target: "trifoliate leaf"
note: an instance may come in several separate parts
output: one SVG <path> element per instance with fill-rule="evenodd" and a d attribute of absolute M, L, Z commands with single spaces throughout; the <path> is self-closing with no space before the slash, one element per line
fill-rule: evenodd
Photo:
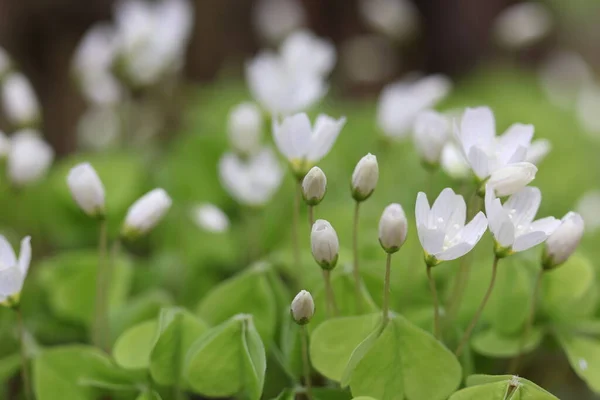
<path fill-rule="evenodd" d="M 146 321 L 134 326 L 123 333 L 116 341 L 112 353 L 116 363 L 122 367 L 128 369 L 143 369 L 148 368 L 150 361 L 150 355 L 156 339 L 157 324 L 156 320 Z"/>
<path fill-rule="evenodd" d="M 521 336 L 505 336 L 495 330 L 490 329 L 476 333 L 471 340 L 471 347 L 478 353 L 490 357 L 509 358 L 517 355 L 522 352 L 525 353 L 534 350 L 540 344 L 543 337 L 543 331 L 539 328 L 534 328 L 531 329 L 525 342 L 523 342 Z"/>
<path fill-rule="evenodd" d="M 129 299 L 129 301 L 110 315 L 110 325 L 112 336 L 116 338 L 120 334 L 124 332 L 125 330 L 150 319 L 154 319 L 162 308 L 173 303 L 172 297 L 166 292 L 162 290 L 151 290 Z"/>

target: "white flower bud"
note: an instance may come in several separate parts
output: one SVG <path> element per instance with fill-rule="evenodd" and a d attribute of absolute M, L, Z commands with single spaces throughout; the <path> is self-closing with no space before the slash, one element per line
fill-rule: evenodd
<path fill-rule="evenodd" d="M 356 166 L 353 173 L 351 185 L 353 198 L 358 202 L 366 200 L 374 191 L 378 181 L 379 173 L 377 160 L 376 156 L 369 153 L 360 160 Z"/>
<path fill-rule="evenodd" d="M 576 249 L 579 244 L 584 232 L 584 222 L 582 217 L 577 213 L 573 212 L 569 212 L 562 218 L 561 223 L 551 235 L 547 238 L 544 255 L 543 266 L 546 269 L 555 268 L 566 261 Z"/>
<path fill-rule="evenodd" d="M 72 168 L 67 177 L 67 183 L 74 199 L 84 212 L 90 216 L 100 218 L 104 217 L 105 209 L 105 189 L 98 175 L 93 167 L 88 163 L 82 163 Z"/>
<path fill-rule="evenodd" d="M 414 130 L 414 141 L 416 149 L 424 163 L 429 166 L 436 166 L 439 164 L 442 151 L 449 135 L 449 125 L 447 117 L 442 114 L 432 110 L 428 110 L 419 113 L 415 121 Z"/>
<path fill-rule="evenodd" d="M 304 325 L 308 323 L 312 318 L 314 314 L 315 308 L 314 302 L 310 292 L 305 290 L 301 290 L 295 297 L 291 303 L 290 312 L 294 321 L 300 325 Z"/>
<path fill-rule="evenodd" d="M 405 214 L 400 204 L 392 203 L 386 207 L 381 217 L 379 224 L 379 241 L 382 247 L 386 252 L 391 253 L 397 252 L 406 240 L 408 224 Z"/>
<path fill-rule="evenodd" d="M 486 182 L 488 186 L 493 188 L 497 196 L 500 197 L 512 195 L 522 189 L 534 179 L 537 172 L 537 167 L 529 162 L 518 162 L 516 163 L 509 164 L 493 172 L 487 182 Z"/>
<path fill-rule="evenodd" d="M 162 219 L 171 206 L 172 201 L 164 189 L 158 188 L 149 192 L 136 201 L 129 209 L 125 221 L 122 231 L 122 235 L 129 238 L 135 238 L 148 232 Z"/>
<path fill-rule="evenodd" d="M 332 270 L 337 264 L 339 249 L 339 243 L 337 233 L 328 221 L 320 219 L 313 224 L 311 234 L 311 246 L 313 257 L 321 267 L 326 270 Z"/>
<path fill-rule="evenodd" d="M 230 223 L 228 216 L 217 206 L 209 203 L 204 203 L 193 208 L 192 213 L 192 217 L 197 226 L 203 230 L 214 233 L 224 233 L 229 229 Z"/>
<path fill-rule="evenodd" d="M 18 72 L 14 72 L 5 77 L 2 87 L 2 103 L 5 114 L 11 123 L 18 127 L 23 127 L 35 122 L 40 116 L 38 101 L 34 90 L 26 76 Z"/>
<path fill-rule="evenodd" d="M 54 150 L 41 137 L 38 131 L 31 130 L 22 130 L 13 135 L 11 141 L 11 148 L 8 157 L 8 175 L 14 185 L 21 186 L 31 183 L 41 178 L 46 172 L 50 166 L 54 157 Z"/>
<path fill-rule="evenodd" d="M 323 199 L 325 195 L 327 186 L 327 178 L 323 171 L 318 167 L 313 167 L 304 178 L 302 184 L 302 190 L 304 199 L 308 205 L 313 206 L 318 205 Z"/>
<path fill-rule="evenodd" d="M 228 135 L 231 145 L 236 152 L 243 155 L 247 155 L 255 153 L 261 148 L 261 143 L 263 128 L 263 117 L 260 108 L 252 103 L 246 102 L 238 105 L 231 110 L 229 114 L 228 125 Z"/>

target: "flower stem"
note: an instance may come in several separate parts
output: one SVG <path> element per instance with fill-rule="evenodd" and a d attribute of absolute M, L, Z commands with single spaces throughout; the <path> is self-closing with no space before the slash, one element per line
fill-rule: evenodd
<path fill-rule="evenodd" d="M 327 307 L 327 311 L 328 317 L 337 316 L 338 312 L 333 289 L 331 283 L 330 271 L 323 269 L 323 275 L 325 286 L 325 290 Z"/>
<path fill-rule="evenodd" d="M 492 267 L 492 275 L 490 283 L 485 295 L 475 314 L 463 336 L 455 352 L 456 356 L 459 357 L 462 353 L 466 344 L 470 338 L 471 334 L 479 319 L 490 297 L 494 287 L 497 273 L 497 268 L 500 257 L 494 255 L 494 259 Z"/>
<path fill-rule="evenodd" d="M 440 335 L 439 307 L 439 303 L 437 291 L 434 278 L 433 280 L 432 271 L 431 273 L 432 266 L 427 265 L 427 273 L 430 289 L 432 295 L 434 310 L 434 334 L 435 338 L 439 339 Z"/>
<path fill-rule="evenodd" d="M 297 182 L 296 186 L 296 190 L 294 198 L 292 228 L 292 240 L 294 263 L 294 269 L 301 269 L 301 261 L 299 239 L 299 231 L 298 233 L 299 225 L 300 203 L 302 189 L 301 182 Z M 301 272 L 300 276 L 304 275 Z"/>
<path fill-rule="evenodd" d="M 306 325 L 301 325 L 301 334 L 303 366 L 304 371 L 305 385 L 306 389 L 306 393 L 308 400 L 313 400 L 311 377 L 310 370 L 310 365 L 308 347 L 308 334 L 307 330 Z"/>
<path fill-rule="evenodd" d="M 356 201 L 355 204 L 354 214 L 353 231 L 353 273 L 355 284 L 355 291 L 356 311 L 359 315 L 362 311 L 361 292 L 361 280 L 359 268 L 358 241 L 358 228 L 359 216 L 360 202 Z"/>
<path fill-rule="evenodd" d="M 390 286 L 391 264 L 392 253 L 387 253 L 385 274 L 384 283 L 384 288 L 382 308 L 383 316 L 383 326 L 385 326 L 389 319 L 389 308 Z"/>
<path fill-rule="evenodd" d="M 95 346 L 105 349 L 106 345 L 107 318 L 107 301 L 108 295 L 106 292 L 107 270 L 108 268 L 106 260 L 107 256 L 107 223 L 106 219 L 102 219 L 99 224 L 98 266 L 97 271 L 95 311 L 95 316 L 93 330 L 93 342 Z"/>
<path fill-rule="evenodd" d="M 309 231 L 312 230 L 312 226 L 313 226 L 315 221 L 314 218 L 314 206 L 310 205 L 308 207 L 308 211 L 309 227 Z"/>
<path fill-rule="evenodd" d="M 522 356 L 523 349 L 530 334 L 533 326 L 533 323 L 537 306 L 537 298 L 539 294 L 540 289 L 545 270 L 544 269 L 540 269 L 536 277 L 534 289 L 533 296 L 531 300 L 529 312 L 525 326 L 524 333 L 522 337 L 520 342 L 518 355 L 513 359 L 509 367 L 509 371 L 516 372 L 519 368 Z"/>
<path fill-rule="evenodd" d="M 18 305 L 15 309 L 17 315 L 19 330 L 20 342 L 21 364 L 21 371 L 23 390 L 25 395 L 25 399 L 29 400 L 33 400 L 33 396 L 30 381 L 28 366 L 28 360 L 26 348 L 26 337 L 25 339 L 26 332 L 22 316 L 21 308 Z"/>

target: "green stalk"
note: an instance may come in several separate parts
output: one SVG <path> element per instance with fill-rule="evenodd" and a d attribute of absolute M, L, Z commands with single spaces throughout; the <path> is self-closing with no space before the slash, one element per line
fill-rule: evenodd
<path fill-rule="evenodd" d="M 389 320 L 389 308 L 390 286 L 391 264 L 392 253 L 387 253 L 386 262 L 385 276 L 384 281 L 384 288 L 382 309 L 383 315 L 383 326 L 385 326 Z"/>
<path fill-rule="evenodd" d="M 355 285 L 355 291 L 356 311 L 359 315 L 362 309 L 361 292 L 361 280 L 359 268 L 358 240 L 358 228 L 359 216 L 360 202 L 356 200 L 355 205 L 354 213 L 353 230 L 353 274 Z"/>
<path fill-rule="evenodd" d="M 308 400 L 312 400 L 313 398 L 311 378 L 310 369 L 310 365 L 308 347 L 308 334 L 307 330 L 306 325 L 301 325 L 301 334 L 303 367 L 304 371 L 305 385 L 306 389 L 306 393 Z"/>
<path fill-rule="evenodd" d="M 434 334 L 435 338 L 440 339 L 440 329 L 439 306 L 439 301 L 436 286 L 431 272 L 432 266 L 427 265 L 427 275 L 432 296 L 434 309 Z"/>
<path fill-rule="evenodd" d="M 100 348 L 106 349 L 107 313 L 107 301 L 108 295 L 106 292 L 107 270 L 108 268 L 106 260 L 107 256 L 107 222 L 104 218 L 99 221 L 99 235 L 98 256 L 99 260 L 97 270 L 95 313 L 93 332 L 93 341 L 94 345 Z"/>
<path fill-rule="evenodd" d="M 334 317 L 338 315 L 338 312 L 334 292 L 331 284 L 331 280 L 330 271 L 323 269 L 323 275 L 325 286 L 326 301 L 327 307 L 327 311 L 328 317 Z"/>
<path fill-rule="evenodd" d="M 20 306 L 17 306 L 15 309 L 17 316 L 18 323 L 19 329 L 20 345 L 21 365 L 21 372 L 23 389 L 25 396 L 26 400 L 33 400 L 34 398 L 32 393 L 31 382 L 28 367 L 28 360 L 26 348 L 26 331 L 23 320 Z"/>

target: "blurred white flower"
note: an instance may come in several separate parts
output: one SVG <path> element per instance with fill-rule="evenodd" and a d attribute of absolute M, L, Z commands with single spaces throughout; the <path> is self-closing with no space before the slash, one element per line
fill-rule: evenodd
<path fill-rule="evenodd" d="M 90 216 L 100 218 L 104 217 L 105 209 L 105 190 L 103 184 L 94 168 L 88 163 L 81 163 L 71 169 L 67 177 L 67 183 L 74 199 L 84 212 Z"/>
<path fill-rule="evenodd" d="M 39 132 L 31 129 L 26 129 L 17 132 L 11 136 L 11 148 L 8 157 L 8 174 L 12 183 L 17 186 L 23 186 L 33 182 L 43 177 L 50 166 L 54 158 L 54 152 L 51 146 L 43 140 Z"/>
<path fill-rule="evenodd" d="M 339 241 L 336 231 L 328 221 L 319 218 L 313 225 L 311 231 L 311 248 L 314 259 L 324 270 L 332 270 L 336 265 L 338 260 L 339 246 Z"/>
<path fill-rule="evenodd" d="M 247 83 L 254 99 L 267 111 L 273 116 L 288 115 L 299 111 L 306 110 L 322 98 L 329 89 L 322 75 L 311 73 L 295 73 L 289 69 L 286 62 L 277 54 L 267 51 L 263 51 L 246 63 L 245 71 Z"/>
<path fill-rule="evenodd" d="M 274 153 L 268 147 L 245 160 L 232 153 L 227 153 L 219 160 L 219 172 L 221 183 L 226 190 L 235 200 L 244 205 L 253 206 L 262 206 L 269 202 L 272 197 L 278 189 L 281 183 L 283 175 L 283 171 Z"/>
<path fill-rule="evenodd" d="M 316 119 L 312 128 L 308 116 L 304 113 L 300 113 L 289 117 L 284 118 L 281 123 L 274 121 L 273 126 L 273 134 L 275 143 L 280 153 L 284 155 L 289 162 L 295 174 L 302 179 L 311 167 L 322 159 L 330 151 L 346 121 L 345 116 L 337 120 L 321 113 Z"/>
<path fill-rule="evenodd" d="M 443 148 L 448 140 L 450 127 L 448 119 L 444 114 L 431 110 L 426 110 L 419 113 L 416 118 L 414 125 L 414 141 L 416 149 L 423 161 L 429 165 L 435 165 L 439 164 Z"/>
<path fill-rule="evenodd" d="M 17 258 L 12 247 L 5 237 L 0 234 L 0 303 L 9 306 L 14 306 L 19 303 L 21 291 L 28 272 L 32 254 L 29 236 L 25 237 L 21 242 L 19 257 Z"/>
<path fill-rule="evenodd" d="M 583 194 L 578 201 L 575 210 L 581 215 L 585 222 L 586 233 L 595 233 L 600 227 L 600 190 L 594 189 Z"/>
<path fill-rule="evenodd" d="M 22 127 L 31 124 L 40 118 L 40 110 L 38 100 L 35 92 L 31 84 L 24 74 L 17 72 L 12 72 L 6 76 L 2 82 L 2 103 L 4 112 L 8 120 L 14 125 L 18 127 Z"/>
<path fill-rule="evenodd" d="M 4 132 L 0 131 L 0 161 L 8 156 L 11 147 L 11 143 L 10 139 Z"/>
<path fill-rule="evenodd" d="M 496 255 L 505 256 L 515 252 L 523 251 L 542 243 L 548 238 L 560 224 L 560 220 L 553 217 L 548 217 L 533 221 L 541 202 L 541 191 L 535 187 L 526 187 L 512 195 L 503 205 L 494 193 L 494 190 L 486 189 L 485 200 L 485 208 L 490 230 L 496 240 Z"/>
<path fill-rule="evenodd" d="M 307 324 L 313 316 L 315 311 L 315 307 L 313 299 L 310 293 L 305 290 L 301 290 L 295 297 L 291 303 L 290 312 L 294 321 L 301 325 Z"/>
<path fill-rule="evenodd" d="M 584 222 L 582 218 L 578 213 L 572 212 L 568 212 L 562 219 L 560 224 L 556 229 L 549 237 L 546 242 L 543 260 L 543 265 L 545 269 L 555 268 L 565 262 L 574 252 L 577 248 L 580 242 L 584 232 Z"/>
<path fill-rule="evenodd" d="M 302 30 L 293 33 L 284 40 L 280 49 L 281 56 L 288 70 L 294 75 L 307 74 L 322 76 L 328 75 L 334 67 L 336 60 L 336 50 L 332 42 L 318 37 L 310 31 L 306 30 Z"/>
<path fill-rule="evenodd" d="M 458 145 L 452 141 L 448 141 L 442 150 L 441 159 L 441 167 L 447 175 L 456 180 L 462 180 L 468 177 L 471 172 L 470 167 Z"/>
<path fill-rule="evenodd" d="M 85 149 L 99 150 L 103 150 L 115 144 L 119 139 L 121 124 L 120 116 L 115 108 L 107 106 L 90 106 L 80 118 L 77 126 L 78 144 Z"/>
<path fill-rule="evenodd" d="M 198 227 L 206 231 L 214 233 L 221 233 L 225 232 L 229 229 L 230 223 L 229 219 L 225 213 L 220 208 L 213 204 L 207 203 L 203 203 L 192 208 L 192 218 Z"/>
<path fill-rule="evenodd" d="M 327 187 L 327 179 L 325 173 L 317 166 L 311 168 L 302 181 L 302 191 L 303 197 L 307 204 L 311 206 L 316 206 L 322 201 L 325 195 Z"/>
<path fill-rule="evenodd" d="M 404 211 L 400 204 L 392 203 L 385 208 L 379 222 L 378 232 L 379 234 L 379 241 L 382 247 L 386 252 L 391 253 L 397 252 L 404 243 L 407 236 L 408 223 Z"/>
<path fill-rule="evenodd" d="M 553 21 L 552 15 L 546 6 L 540 2 L 525 2 L 512 5 L 503 10 L 498 16 L 495 21 L 494 32 L 499 43 L 503 46 L 510 49 L 518 49 L 526 47 L 536 43 L 548 35 L 552 27 Z"/>
<path fill-rule="evenodd" d="M 474 173 L 480 182 L 484 182 L 489 179 L 493 182 L 503 186 L 495 189 L 502 191 L 502 195 L 509 195 L 523 187 L 534 179 L 537 169 L 533 164 L 524 162 L 530 145 L 534 130 L 533 125 L 526 125 L 518 123 L 512 124 L 502 136 L 496 137 L 494 114 L 488 107 L 480 107 L 476 108 L 467 108 L 464 113 L 459 128 L 455 122 L 454 132 L 462 148 L 463 154 L 469 163 Z"/>
<path fill-rule="evenodd" d="M 419 192 L 417 198 L 415 212 L 416 221 L 419 239 L 424 250 L 427 264 L 432 266 L 442 261 L 448 261 L 461 257 L 470 251 L 479 241 L 487 228 L 488 223 L 484 214 L 480 211 L 466 226 L 466 204 L 463 197 L 454 193 L 452 189 L 446 187 L 440 194 L 430 209 L 426 193 Z"/>
<path fill-rule="evenodd" d="M 360 159 L 355 168 L 352 175 L 351 183 L 352 197 L 358 202 L 364 201 L 371 196 L 377 185 L 379 177 L 379 169 L 376 156 L 375 156 L 370 153 Z"/>
<path fill-rule="evenodd" d="M 148 232 L 157 225 L 168 211 L 172 204 L 172 200 L 164 189 L 160 188 L 156 188 L 147 193 L 136 201 L 128 210 L 122 229 L 122 235 L 133 239 Z"/>
<path fill-rule="evenodd" d="M 540 163 L 552 149 L 552 146 L 549 140 L 545 139 L 539 139 L 532 142 L 527 151 L 527 155 L 526 156 L 525 161 L 536 165 Z"/>
<path fill-rule="evenodd" d="M 262 38 L 273 44 L 279 43 L 292 32 L 298 29 L 304 25 L 306 17 L 305 12 L 299 0 L 260 0 L 255 3 L 252 11 L 253 23 L 254 27 Z"/>
<path fill-rule="evenodd" d="M 388 138 L 401 139 L 407 136 L 413 127 L 414 122 L 418 114 L 425 109 L 431 108 L 448 94 L 451 88 L 451 82 L 445 77 L 441 75 L 431 75 L 412 82 L 401 81 L 389 85 L 384 88 L 379 98 L 377 114 L 377 122 L 379 127 Z"/>
<path fill-rule="evenodd" d="M 229 140 L 231 145 L 236 152 L 242 155 L 248 155 L 256 152 L 261 146 L 263 131 L 263 116 L 260 109 L 254 103 L 244 102 L 235 106 L 229 113 L 227 129 Z"/>
<path fill-rule="evenodd" d="M 562 108 L 566 109 L 571 108 L 575 105 L 581 90 L 589 85 L 593 84 L 593 73 L 590 67 L 580 55 L 574 52 L 562 50 L 553 52 L 543 63 L 540 69 L 539 75 L 541 84 L 546 94 L 552 103 Z"/>
<path fill-rule="evenodd" d="M 412 35 L 418 27 L 420 17 L 418 11 L 412 2 L 407 0 L 360 0 L 359 5 L 360 15 L 368 26 L 375 31 L 398 41 L 403 41 Z"/>
<path fill-rule="evenodd" d="M 576 111 L 578 119 L 580 123 L 588 133 L 597 138 L 600 137 L 600 112 L 598 112 L 600 109 L 600 85 L 592 84 L 585 87 L 580 91 L 576 104 Z"/>

